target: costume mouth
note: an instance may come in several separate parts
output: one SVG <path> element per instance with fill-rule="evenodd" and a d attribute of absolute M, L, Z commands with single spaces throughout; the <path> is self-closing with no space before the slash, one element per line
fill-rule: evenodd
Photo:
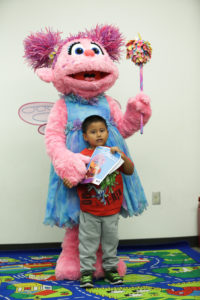
<path fill-rule="evenodd" d="M 67 75 L 77 80 L 89 81 L 89 82 L 93 81 L 97 81 L 102 79 L 109 75 L 109 73 L 97 71 L 91 71 L 87 72 L 81 72 L 73 74 Z"/>

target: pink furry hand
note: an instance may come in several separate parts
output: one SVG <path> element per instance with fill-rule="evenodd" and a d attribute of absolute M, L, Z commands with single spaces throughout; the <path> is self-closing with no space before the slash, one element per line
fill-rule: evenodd
<path fill-rule="evenodd" d="M 148 96 L 142 92 L 141 92 L 134 98 L 130 98 L 128 102 L 128 110 L 132 111 L 134 114 L 135 119 L 139 119 L 141 114 L 143 115 L 144 121 L 144 125 L 148 121 L 151 115 L 150 99 L 149 96 Z"/>
<path fill-rule="evenodd" d="M 65 166 L 63 166 L 62 174 L 60 174 L 61 178 L 67 178 L 70 183 L 74 186 L 75 186 L 84 179 L 85 175 L 87 171 L 86 168 L 86 164 L 90 161 L 90 157 L 80 154 L 74 153 L 70 153 L 70 157 L 67 158 L 69 159 L 65 162 Z"/>

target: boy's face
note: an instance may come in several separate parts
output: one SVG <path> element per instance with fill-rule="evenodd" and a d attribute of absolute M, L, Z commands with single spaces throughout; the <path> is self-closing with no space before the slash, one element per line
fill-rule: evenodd
<path fill-rule="evenodd" d="M 88 142 L 92 148 L 94 148 L 98 146 L 104 146 L 108 138 L 108 131 L 104 123 L 100 121 L 96 122 L 92 122 L 88 127 L 86 133 L 83 133 L 84 140 Z"/>

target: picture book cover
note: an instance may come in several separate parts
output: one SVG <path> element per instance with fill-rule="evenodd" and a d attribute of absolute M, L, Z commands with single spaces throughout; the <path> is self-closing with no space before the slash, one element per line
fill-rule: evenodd
<path fill-rule="evenodd" d="M 116 170 L 122 165 L 124 161 L 121 157 L 120 153 L 116 152 L 112 154 L 109 147 L 98 146 L 93 153 L 93 154 L 87 167 L 87 172 L 84 180 L 81 182 L 82 184 L 91 183 L 98 185 L 104 180 L 107 175 L 112 173 Z"/>

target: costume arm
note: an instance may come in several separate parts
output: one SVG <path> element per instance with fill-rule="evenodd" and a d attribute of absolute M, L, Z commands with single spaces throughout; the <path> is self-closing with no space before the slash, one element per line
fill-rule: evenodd
<path fill-rule="evenodd" d="M 140 126 L 141 114 L 143 114 L 143 121 L 144 125 L 147 123 L 151 115 L 151 112 L 150 101 L 149 97 L 142 92 L 141 92 L 134 98 L 130 98 L 128 101 L 126 111 L 123 115 L 119 103 L 115 100 L 109 96 L 106 96 L 108 102 L 110 107 L 111 115 L 113 117 L 114 121 L 116 124 L 119 131 L 124 138 L 127 138 L 133 134 L 140 129 Z"/>
<path fill-rule="evenodd" d="M 72 184 L 75 185 L 83 179 L 86 173 L 86 165 L 84 165 L 90 161 L 88 157 L 78 153 L 74 153 L 67 149 L 66 144 L 66 139 L 65 130 L 67 122 L 67 109 L 64 100 L 60 98 L 54 105 L 50 113 L 48 121 L 46 128 L 45 136 L 45 140 L 47 152 L 51 159 L 53 165 L 56 172 L 62 179 L 65 178 L 69 179 Z"/>

